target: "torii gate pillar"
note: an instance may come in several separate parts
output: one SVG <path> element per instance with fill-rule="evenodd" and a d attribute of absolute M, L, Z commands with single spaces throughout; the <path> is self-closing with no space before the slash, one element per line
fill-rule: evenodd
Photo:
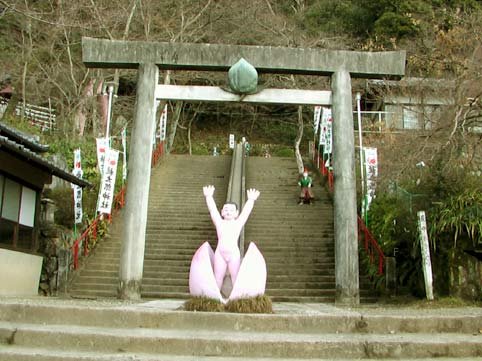
<path fill-rule="evenodd" d="M 143 270 L 148 201 L 150 183 L 152 148 L 152 138 L 155 130 L 156 116 L 155 89 L 158 83 L 159 71 L 155 63 L 139 64 L 134 123 L 131 139 L 129 169 L 129 182 L 126 197 L 126 206 L 124 210 L 124 233 L 121 251 L 118 292 L 120 298 L 133 300 L 140 299 Z"/>
<path fill-rule="evenodd" d="M 337 71 L 332 76 L 332 89 L 333 141 L 334 201 L 334 217 L 335 255 L 336 302 L 340 304 L 354 305 L 359 303 L 359 275 L 356 200 L 356 183 L 354 149 L 354 142 L 351 77 L 347 71 Z"/>

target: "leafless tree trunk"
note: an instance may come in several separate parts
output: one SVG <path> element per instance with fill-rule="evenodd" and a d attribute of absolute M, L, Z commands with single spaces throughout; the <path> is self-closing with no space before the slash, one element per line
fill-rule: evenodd
<path fill-rule="evenodd" d="M 93 95 L 94 79 L 90 79 L 85 87 L 80 99 L 77 110 L 74 116 L 74 131 L 77 131 L 79 136 L 82 137 L 84 134 L 87 116 L 86 115 L 86 106 L 89 100 Z"/>
<path fill-rule="evenodd" d="M 23 46 L 22 48 L 23 52 L 22 52 L 24 62 L 23 66 L 22 79 L 22 98 L 23 110 L 26 106 L 26 97 L 27 79 L 28 65 L 30 61 L 32 53 L 33 48 L 32 35 L 32 23 L 30 18 L 26 18 L 26 21 L 25 25 L 26 29 L 22 31 Z M 25 0 L 25 7 L 28 12 L 28 4 Z M 24 116 L 24 112 L 22 112 L 22 120 Z M 27 39 L 25 39 L 25 34 L 27 35 Z"/>
<path fill-rule="evenodd" d="M 253 107 L 252 121 L 250 126 L 250 130 L 249 131 L 248 136 L 251 136 L 254 126 L 255 123 L 257 119 L 257 108 L 255 107 Z"/>
<path fill-rule="evenodd" d="M 174 110 L 172 122 L 170 128 L 168 139 L 167 147 L 167 151 L 168 153 L 171 151 L 174 141 L 176 134 L 177 128 L 182 111 L 183 107 L 183 102 L 181 101 L 175 103 L 175 110 Z"/>
<path fill-rule="evenodd" d="M 191 133 L 191 127 L 196 117 L 197 114 L 196 111 L 190 119 L 188 123 L 188 130 L 187 135 L 188 139 L 189 155 L 192 155 L 192 150 Z"/>
<path fill-rule="evenodd" d="M 125 30 L 124 28 L 123 40 L 127 39 L 128 35 L 129 35 L 130 27 L 131 23 L 136 11 L 137 7 L 137 5 L 140 0 L 133 0 L 130 13 L 126 23 Z M 114 75 L 114 82 L 117 86 L 118 88 L 119 80 L 119 69 L 116 69 Z"/>
<path fill-rule="evenodd" d="M 303 173 L 304 168 L 303 161 L 299 147 L 303 136 L 303 121 L 302 110 L 302 106 L 298 106 L 298 131 L 297 136 L 295 140 L 295 154 L 298 168 L 299 174 Z"/>
<path fill-rule="evenodd" d="M 299 147 L 303 136 L 303 127 L 302 106 L 298 106 L 297 118 L 298 130 L 294 145 L 295 151 L 295 155 L 298 168 L 299 174 L 302 174 L 304 169 L 303 161 Z M 295 78 L 292 74 L 290 78 L 294 88 L 296 88 L 296 80 Z"/>

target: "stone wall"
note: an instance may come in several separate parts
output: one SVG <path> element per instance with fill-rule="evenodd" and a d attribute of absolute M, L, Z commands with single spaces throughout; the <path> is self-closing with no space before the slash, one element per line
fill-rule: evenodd
<path fill-rule="evenodd" d="M 455 250 L 450 255 L 450 295 L 456 297 L 469 300 L 482 300 L 482 261 L 478 260 L 477 258 L 459 250 Z"/>
<path fill-rule="evenodd" d="M 47 296 L 55 296 L 66 292 L 67 284 L 72 261 L 72 254 L 68 237 L 66 237 L 63 229 L 52 223 L 43 222 L 40 228 L 40 232 L 39 253 L 43 255 L 43 264 L 39 287 L 39 294 Z"/>

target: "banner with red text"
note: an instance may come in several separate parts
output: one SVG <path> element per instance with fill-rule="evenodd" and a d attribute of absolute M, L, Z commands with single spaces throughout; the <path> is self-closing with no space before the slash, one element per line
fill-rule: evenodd
<path fill-rule="evenodd" d="M 109 148 L 109 139 L 107 138 L 96 138 L 97 154 L 97 162 L 98 166 L 101 176 L 103 175 L 104 169 L 105 159 L 107 151 Z"/>
<path fill-rule="evenodd" d="M 74 202 L 74 223 L 77 224 L 82 223 L 83 212 L 82 205 L 82 189 L 79 185 L 71 184 L 73 190 Z M 81 179 L 83 176 L 83 172 L 81 166 L 81 153 L 80 148 L 74 150 L 74 162 L 73 175 Z"/>
<path fill-rule="evenodd" d="M 114 195 L 119 152 L 113 149 L 108 149 L 106 155 L 105 162 L 104 173 L 102 177 L 102 181 L 98 201 L 98 207 L 97 211 L 101 213 L 111 214 L 112 203 Z"/>

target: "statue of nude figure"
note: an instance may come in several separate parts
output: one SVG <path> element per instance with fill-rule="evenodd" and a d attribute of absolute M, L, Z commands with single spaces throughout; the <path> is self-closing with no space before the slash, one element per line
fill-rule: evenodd
<path fill-rule="evenodd" d="M 203 186 L 203 192 L 210 215 L 217 232 L 218 241 L 214 257 L 214 273 L 217 285 L 221 289 L 227 269 L 228 269 L 231 277 L 232 284 L 235 283 L 240 266 L 240 253 L 238 243 L 238 239 L 242 229 L 247 220 L 260 193 L 257 189 L 247 189 L 247 200 L 240 215 L 235 203 L 225 203 L 220 214 L 216 206 L 213 196 L 215 189 L 213 185 Z"/>

